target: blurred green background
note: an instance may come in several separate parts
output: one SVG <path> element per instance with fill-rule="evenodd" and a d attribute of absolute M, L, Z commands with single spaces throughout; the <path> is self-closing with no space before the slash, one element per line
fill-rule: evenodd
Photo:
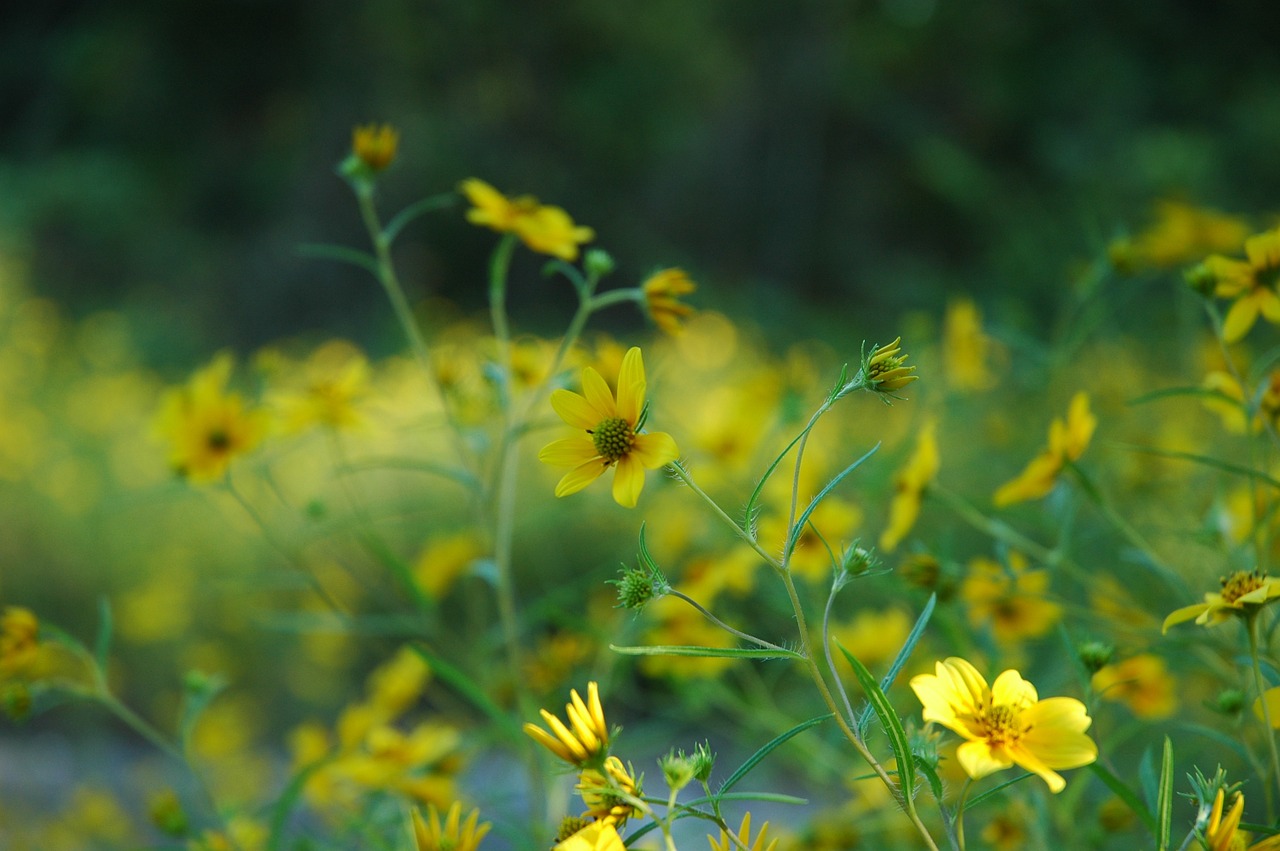
<path fill-rule="evenodd" d="M 629 282 L 659 264 L 685 263 L 719 306 L 772 319 L 811 302 L 838 309 L 833 325 L 883 322 L 905 309 L 937 305 L 948 290 L 976 291 L 992 310 L 998 294 L 1017 298 L 1022 310 L 1048 312 L 1071 261 L 1096 256 L 1123 224 L 1139 222 L 1153 198 L 1173 194 L 1229 210 L 1270 209 L 1280 177 L 1280 53 L 1273 48 L 1280 12 L 1273 4 L 1143 1 L 1104 5 L 1050 0 L 807 2 L 494 2 L 141 0 L 18 4 L 0 29 L 0 229 L 30 248 L 36 287 L 79 313 L 123 304 L 146 321 L 152 351 L 188 365 L 221 344 L 245 348 L 316 326 L 375 348 L 396 345 L 380 292 L 358 272 L 297 255 L 302 242 L 364 243 L 356 211 L 332 166 L 346 154 L 353 124 L 385 119 L 403 128 L 402 157 L 383 184 L 387 212 L 474 174 L 509 192 L 532 192 L 595 228 Z M 413 296 L 442 295 L 476 308 L 489 236 L 446 214 L 409 229 L 397 257 Z M 536 320 L 553 287 L 514 307 Z"/>

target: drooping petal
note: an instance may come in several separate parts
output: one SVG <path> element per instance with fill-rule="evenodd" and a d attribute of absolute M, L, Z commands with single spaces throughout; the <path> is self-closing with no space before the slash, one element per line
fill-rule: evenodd
<path fill-rule="evenodd" d="M 1035 774 L 1045 781 L 1052 793 L 1056 794 L 1066 787 L 1065 779 L 1045 764 L 1033 754 L 1023 747 L 1017 745 L 1012 753 L 1013 761 L 1023 768 Z"/>
<path fill-rule="evenodd" d="M 1234 343 L 1246 336 L 1256 322 L 1258 311 L 1258 304 L 1255 298 L 1250 294 L 1237 299 L 1229 310 L 1223 325 L 1223 337 L 1225 342 Z"/>
<path fill-rule="evenodd" d="M 661 432 L 635 435 L 633 445 L 629 455 L 637 460 L 640 464 L 649 469 L 657 469 L 673 462 L 679 458 L 679 450 L 674 440 L 669 434 Z"/>
<path fill-rule="evenodd" d="M 1013 761 L 1001 751 L 993 750 L 986 741 L 968 741 L 959 746 L 956 753 L 957 759 L 968 775 L 974 779 L 979 779 L 995 772 L 1012 767 Z"/>
<path fill-rule="evenodd" d="M 632 453 L 618 460 L 616 467 L 613 484 L 613 497 L 619 505 L 630 508 L 635 507 L 644 484 L 644 468 Z"/>
<path fill-rule="evenodd" d="M 1177 609 L 1168 615 L 1165 619 L 1162 626 L 1162 633 L 1166 633 L 1171 626 L 1197 618 L 1201 615 L 1207 613 L 1210 607 L 1207 603 L 1199 603 Z"/>
<path fill-rule="evenodd" d="M 593 430 L 604 417 L 580 394 L 564 389 L 556 389 L 551 393 L 550 402 L 554 410 L 565 422 L 571 426 L 585 430 Z"/>
<path fill-rule="evenodd" d="M 596 420 L 597 425 L 601 420 L 610 419 L 619 416 L 618 410 L 613 397 L 606 382 L 595 368 L 585 367 L 582 373 L 582 387 L 587 401 L 596 412 L 598 416 Z"/>
<path fill-rule="evenodd" d="M 624 355 L 618 378 L 617 416 L 619 416 L 634 426 L 644 405 L 646 389 L 646 380 L 641 351 L 638 347 L 633 347 Z"/>
<path fill-rule="evenodd" d="M 582 434 L 558 440 L 552 442 L 543 447 L 539 454 L 539 460 L 552 466 L 569 467 L 575 467 L 600 457 L 591 439 Z"/>
<path fill-rule="evenodd" d="M 562 497 L 576 493 L 589 485 L 605 472 L 608 468 L 608 464 L 601 459 L 594 459 L 584 463 L 565 474 L 556 486 L 555 496 Z"/>

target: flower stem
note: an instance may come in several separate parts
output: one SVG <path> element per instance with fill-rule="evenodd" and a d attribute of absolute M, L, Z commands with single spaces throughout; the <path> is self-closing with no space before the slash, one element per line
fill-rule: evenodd
<path fill-rule="evenodd" d="M 738 630 L 726 624 L 691 597 L 673 588 L 667 593 L 684 601 L 693 607 L 716 626 L 739 638 L 766 649 L 780 651 L 786 653 L 786 649 L 780 646 Z"/>
<path fill-rule="evenodd" d="M 704 491 L 694 480 L 686 467 L 681 462 L 677 461 L 669 465 L 669 469 L 675 474 L 676 478 L 687 486 L 708 505 L 714 514 L 776 571 L 782 571 L 782 565 L 777 558 L 763 549 L 754 536 L 744 529 L 718 505 L 713 498 Z"/>

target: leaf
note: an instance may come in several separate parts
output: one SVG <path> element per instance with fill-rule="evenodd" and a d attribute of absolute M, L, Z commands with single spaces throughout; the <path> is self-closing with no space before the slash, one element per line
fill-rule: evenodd
<path fill-rule="evenodd" d="M 302 244 L 298 250 L 302 256 L 314 259 L 328 259 L 351 264 L 361 268 L 378 278 L 378 266 L 375 258 L 365 252 L 347 247 L 324 244 Z"/>
<path fill-rule="evenodd" d="M 1127 805 L 1130 809 L 1144 824 L 1154 836 L 1157 831 L 1155 818 L 1146 806 L 1129 787 L 1100 762 L 1095 761 L 1089 767 L 1109 789 Z"/>
<path fill-rule="evenodd" d="M 898 652 L 886 675 L 880 681 L 881 690 L 887 691 L 891 688 L 902 668 L 908 660 L 930 619 L 935 607 L 937 597 L 935 592 L 930 597 L 916 621 L 903 646 Z M 873 708 L 869 705 L 862 710 L 858 719 L 859 735 L 865 734 L 866 725 Z"/>
<path fill-rule="evenodd" d="M 287 786 L 270 808 L 270 832 L 267 844 L 268 851 L 280 851 L 284 838 L 284 828 L 290 812 L 296 804 L 310 777 L 319 769 L 331 761 L 327 757 L 305 767 L 293 776 Z"/>
<path fill-rule="evenodd" d="M 944 792 L 943 784 L 934 766 L 925 761 L 918 761 L 915 767 L 926 777 L 935 800 L 941 804 L 943 798 Z"/>
<path fill-rule="evenodd" d="M 383 231 L 383 236 L 389 246 L 404 227 L 415 219 L 426 213 L 451 207 L 457 202 L 457 196 L 453 193 L 440 193 L 420 200 L 406 207 L 393 217 Z"/>
<path fill-rule="evenodd" d="M 744 512 L 744 529 L 750 529 L 751 521 L 757 503 L 764 487 L 776 469 L 789 453 L 812 428 L 812 422 L 787 445 L 768 467 L 754 489 L 747 502 Z"/>
<path fill-rule="evenodd" d="M 981 803 L 993 797 L 1006 788 L 1014 784 L 1025 780 L 1036 775 L 1028 772 L 1003 782 L 996 786 L 974 797 L 967 802 L 965 809 L 967 811 Z"/>
<path fill-rule="evenodd" d="M 1267 484 L 1280 490 L 1280 481 L 1261 471 L 1215 458 L 1187 452 L 1122 443 L 1117 445 L 1130 450 L 1177 460 L 1184 460 L 1204 465 L 1221 471 L 1254 479 Z"/>
<path fill-rule="evenodd" d="M 1171 739 L 1167 735 L 1164 740 L 1161 767 L 1157 797 L 1156 816 L 1157 833 L 1156 838 L 1158 851 L 1164 851 L 1168 848 L 1172 834 L 1173 784 L 1173 751 Z"/>
<path fill-rule="evenodd" d="M 519 741 L 522 734 L 522 727 L 509 716 L 507 712 L 492 700 L 476 682 L 460 669 L 433 653 L 424 645 L 414 643 L 411 648 L 430 665 L 434 675 L 450 686 L 489 718 L 513 740 Z"/>
<path fill-rule="evenodd" d="M 874 454 L 881 447 L 878 441 L 869 451 L 838 474 L 816 495 L 797 520 L 790 533 L 784 552 L 784 560 L 789 557 L 797 542 L 801 533 L 809 518 L 818 505 L 840 482 Z"/>
<path fill-rule="evenodd" d="M 790 658 L 804 660 L 804 656 L 797 652 L 784 649 L 752 648 L 712 648 L 697 646 L 665 645 L 619 646 L 610 644 L 609 648 L 616 653 L 635 656 L 666 656 L 763 659 Z"/>
<path fill-rule="evenodd" d="M 723 799 L 726 792 L 739 782 L 761 761 L 771 752 L 795 736 L 833 717 L 831 712 L 805 721 L 786 731 L 764 745 L 747 759 L 720 787 L 716 796 L 718 800 Z"/>
<path fill-rule="evenodd" d="M 896 712 L 878 683 L 866 667 L 837 641 L 837 646 L 851 665 L 868 699 L 889 739 L 890 746 L 897 760 L 898 776 L 903 800 L 909 808 L 913 796 L 915 776 L 914 757 L 908 737 Z"/>
<path fill-rule="evenodd" d="M 106 675 L 109 652 L 113 634 L 113 620 L 111 608 L 108 600 L 105 596 L 99 599 L 99 627 L 95 638 L 93 655 L 99 671 Z"/>

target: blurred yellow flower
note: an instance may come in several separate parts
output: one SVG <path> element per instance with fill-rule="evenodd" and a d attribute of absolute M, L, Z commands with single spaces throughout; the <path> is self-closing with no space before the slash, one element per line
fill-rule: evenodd
<path fill-rule="evenodd" d="M 317 425 L 336 430 L 355 429 L 366 421 L 358 406 L 370 394 L 370 366 L 366 357 L 350 343 L 338 340 L 329 342 L 316 349 L 297 370 L 300 386 L 290 386 L 291 376 L 286 376 L 284 386 L 273 395 L 271 401 L 280 408 L 283 427 L 293 433 Z"/>
<path fill-rule="evenodd" d="M 588 684 L 588 701 L 583 701 L 576 690 L 571 690 L 571 701 L 566 707 L 567 726 L 549 711 L 542 709 L 539 713 L 555 735 L 532 723 L 526 723 L 523 728 L 526 734 L 545 747 L 554 755 L 568 763 L 578 767 L 600 764 L 609 749 L 609 731 L 604 715 L 596 681 Z"/>
<path fill-rule="evenodd" d="M 850 502 L 834 497 L 827 497 L 818 504 L 798 536 L 789 563 L 789 568 L 793 574 L 817 581 L 825 581 L 832 571 L 832 552 L 838 559 L 842 544 L 848 541 L 863 519 L 862 511 Z M 787 518 L 780 514 L 770 514 L 760 520 L 758 540 L 774 543 L 779 552 L 785 544 L 788 530 Z"/>
<path fill-rule="evenodd" d="M 385 123 L 380 125 L 372 124 L 354 127 L 353 137 L 352 154 L 372 172 L 377 172 L 385 169 L 392 163 L 398 150 L 399 131 L 391 125 Z"/>
<path fill-rule="evenodd" d="M 680 333 L 683 329 L 684 320 L 694 313 L 694 309 L 680 300 L 681 297 L 693 293 L 696 289 L 696 285 L 684 270 L 679 268 L 668 268 L 655 273 L 643 282 L 641 289 L 644 295 L 646 310 L 653 321 L 663 332 L 673 335 Z"/>
<path fill-rule="evenodd" d="M 0 678 L 6 678 L 25 674 L 33 668 L 39 657 L 39 621 L 35 614 L 26 608 L 11 606 L 6 608 L 0 618 Z"/>
<path fill-rule="evenodd" d="M 221 353 L 206 367 L 196 372 L 186 386 L 170 389 L 165 395 L 154 426 L 157 435 L 170 444 L 169 462 L 174 471 L 193 482 L 206 483 L 221 479 L 233 459 L 254 449 L 264 436 L 266 423 L 263 413 L 248 408 L 240 395 L 226 390 L 233 367 L 233 360 L 229 353 Z"/>
<path fill-rule="evenodd" d="M 1174 268 L 1195 261 L 1212 252 L 1236 251 L 1243 244 L 1249 232 L 1247 223 L 1241 218 L 1212 209 L 1200 207 L 1179 199 L 1163 199 L 1154 204 L 1155 221 L 1147 228 L 1130 239 L 1116 240 L 1109 248 L 1110 260 L 1119 271 L 1126 273 L 1149 267 L 1160 269 Z"/>
<path fill-rule="evenodd" d="M 437 537 L 427 542 L 411 569 L 417 585 L 433 599 L 438 600 L 445 596 L 458 578 L 479 559 L 486 555 L 486 548 L 476 533 L 467 531 Z"/>
<path fill-rule="evenodd" d="M 892 552 L 915 524 L 919 514 L 922 498 L 928 485 L 938 473 L 940 462 L 936 433 L 936 422 L 929 419 L 922 428 L 918 436 L 915 450 L 905 466 L 898 471 L 894 480 L 895 492 L 890 504 L 888 522 L 879 539 L 880 548 L 886 552 Z"/>
<path fill-rule="evenodd" d="M 1255 613 L 1263 606 L 1280 596 L 1280 579 L 1272 578 L 1259 570 L 1249 571 L 1236 571 L 1220 580 L 1221 588 L 1220 592 L 1207 592 L 1204 596 L 1204 602 L 1180 608 L 1169 614 L 1164 620 L 1162 631 L 1166 632 L 1171 626 L 1194 619 L 1197 624 L 1215 626 L 1235 616 L 1246 617 Z"/>
<path fill-rule="evenodd" d="M 902 388 L 920 377 L 912 374 L 917 367 L 904 365 L 908 355 L 900 354 L 901 337 L 897 337 L 892 343 L 876 348 L 866 360 L 863 369 L 864 387 L 875 392 L 889 393 Z"/>
<path fill-rule="evenodd" d="M 1088 447 L 1097 424 L 1097 418 L 1091 413 L 1087 395 L 1081 391 L 1072 398 L 1065 421 L 1055 418 L 1050 425 L 1048 448 L 1033 459 L 1017 477 L 1001 486 L 994 495 L 995 506 L 1006 506 L 1014 503 L 1042 498 L 1052 490 L 1066 464 L 1078 460 Z"/>
<path fill-rule="evenodd" d="M 1092 722 L 1083 703 L 1069 696 L 1039 699 L 1035 687 L 1012 668 L 1000 674 L 991 687 L 969 662 L 956 656 L 936 663 L 934 673 L 914 676 L 909 683 L 923 706 L 923 721 L 939 723 L 966 739 L 957 750 L 957 759 L 970 777 L 977 779 L 1016 765 L 1041 777 L 1055 794 L 1065 788 L 1065 780 L 1055 771 L 1090 765 L 1097 757 L 1097 746 L 1085 733 Z"/>
<path fill-rule="evenodd" d="M 942 339 L 942 357 L 946 380 L 949 386 L 960 391 L 979 391 L 989 389 L 995 385 L 996 377 L 992 370 L 990 362 L 995 354 L 1001 351 L 999 344 L 983 332 L 981 315 L 973 300 L 968 298 L 956 298 L 948 303 L 944 320 Z"/>
<path fill-rule="evenodd" d="M 474 808 L 463 823 L 461 819 L 462 802 L 456 801 L 451 804 L 443 823 L 435 806 L 429 804 L 427 820 L 423 819 L 421 812 L 417 807 L 412 810 L 412 820 L 416 851 L 475 851 L 490 829 L 489 822 L 478 824 L 479 810 Z"/>
<path fill-rule="evenodd" d="M 642 794 L 639 781 L 635 778 L 632 771 L 615 756 L 609 756 L 598 769 L 590 767 L 582 769 L 576 788 L 588 809 L 582 817 L 605 821 L 621 827 L 637 809 L 627 798 L 638 798 Z"/>
<path fill-rule="evenodd" d="M 514 231 L 519 220 L 534 211 L 539 205 L 536 197 L 525 195 L 512 199 L 508 198 L 489 184 L 476 178 L 470 178 L 461 182 L 459 187 L 473 207 L 467 211 L 466 217 L 469 222 L 476 225 L 486 227 L 498 232 L 509 232 Z"/>
<path fill-rule="evenodd" d="M 744 816 L 737 834 L 737 838 L 743 844 L 741 846 L 732 839 L 725 830 L 721 830 L 719 840 L 708 836 L 711 848 L 715 851 L 732 851 L 743 846 L 752 851 L 774 851 L 778 844 L 778 839 L 767 841 L 769 823 L 765 822 L 761 827 L 754 841 L 751 838 L 751 815 L 748 811 Z"/>
<path fill-rule="evenodd" d="M 1234 796 L 1230 811 L 1224 817 L 1225 789 L 1219 787 L 1204 831 L 1204 841 L 1208 851 L 1274 851 L 1280 848 L 1280 835 L 1273 835 L 1253 844 L 1249 844 L 1250 834 L 1239 829 L 1244 807 L 1244 796 L 1237 792 Z"/>
<path fill-rule="evenodd" d="M 679 458 L 679 451 L 672 437 L 664 432 L 642 433 L 637 431 L 640 416 L 645 406 L 646 380 L 640 348 L 633 347 L 625 355 L 618 379 L 616 400 L 605 381 L 595 369 L 587 366 L 581 374 L 584 395 L 558 388 L 551 395 L 551 405 L 564 421 L 573 427 L 585 430 L 586 434 L 554 441 L 540 450 L 539 459 L 549 465 L 574 467 L 559 482 L 554 492 L 558 498 L 581 491 L 611 467 L 615 467 L 613 497 L 619 505 L 634 508 L 644 484 L 644 469 L 658 469 Z"/>
<path fill-rule="evenodd" d="M 595 235 L 591 228 L 576 225 L 566 211 L 558 207 L 541 205 L 533 196 L 521 196 L 511 200 L 490 185 L 476 178 L 470 178 L 460 183 L 460 188 L 473 206 L 467 213 L 467 220 L 473 224 L 486 227 L 499 232 L 514 232 L 532 251 L 552 255 L 571 262 L 577 259 L 580 244 L 591 241 Z"/>
<path fill-rule="evenodd" d="M 384 719 L 390 720 L 399 716 L 421 697 L 431 677 L 431 668 L 420 653 L 409 646 L 400 648 L 392 659 L 375 668 L 368 678 L 367 685 L 368 703 L 379 711 Z"/>
<path fill-rule="evenodd" d="M 1244 261 L 1213 255 L 1205 260 L 1203 266 L 1214 283 L 1214 296 L 1235 299 L 1224 320 L 1222 332 L 1224 340 L 1229 343 L 1243 339 L 1252 328 L 1260 314 L 1273 324 L 1280 324 L 1280 297 L 1276 290 L 1277 278 L 1280 274 L 1280 228 L 1248 237 L 1244 245 L 1246 257 Z"/>
<path fill-rule="evenodd" d="M 838 623 L 831 626 L 831 637 L 867 667 L 871 668 L 894 659 L 905 643 L 912 627 L 912 619 L 901 609 L 895 607 L 881 610 L 873 609 L 864 609 L 858 612 L 850 622 L 842 624 Z"/>
<path fill-rule="evenodd" d="M 587 825 L 554 847 L 554 851 L 626 851 L 626 847 L 612 822 L 606 821 L 598 821 Z"/>
<path fill-rule="evenodd" d="M 1267 421 L 1274 423 L 1280 421 L 1280 370 L 1272 370 L 1267 379 L 1265 386 L 1259 387 L 1256 393 L 1247 394 L 1235 377 L 1223 371 L 1213 371 L 1206 376 L 1201 386 L 1207 393 L 1202 399 L 1202 405 L 1219 415 L 1225 428 L 1234 433 L 1243 433 L 1246 429 L 1246 418 L 1249 407 L 1256 404 L 1256 410 L 1249 428 L 1253 433 L 1259 432 Z"/>
<path fill-rule="evenodd" d="M 1153 654 L 1143 653 L 1101 668 L 1092 676 L 1092 687 L 1103 699 L 1120 702 L 1128 706 L 1136 717 L 1145 720 L 1158 720 L 1171 716 L 1177 708 L 1178 702 L 1175 680 L 1163 659 Z"/>
<path fill-rule="evenodd" d="M 1050 575 L 1047 570 L 1028 570 L 1028 562 L 1022 554 L 1013 551 L 1009 556 L 1007 567 L 989 558 L 979 557 L 970 562 L 969 571 L 958 593 L 967 606 L 969 623 L 976 629 L 988 624 L 996 641 L 1004 644 L 1046 635 L 1061 618 L 1062 606 L 1047 597 Z"/>

